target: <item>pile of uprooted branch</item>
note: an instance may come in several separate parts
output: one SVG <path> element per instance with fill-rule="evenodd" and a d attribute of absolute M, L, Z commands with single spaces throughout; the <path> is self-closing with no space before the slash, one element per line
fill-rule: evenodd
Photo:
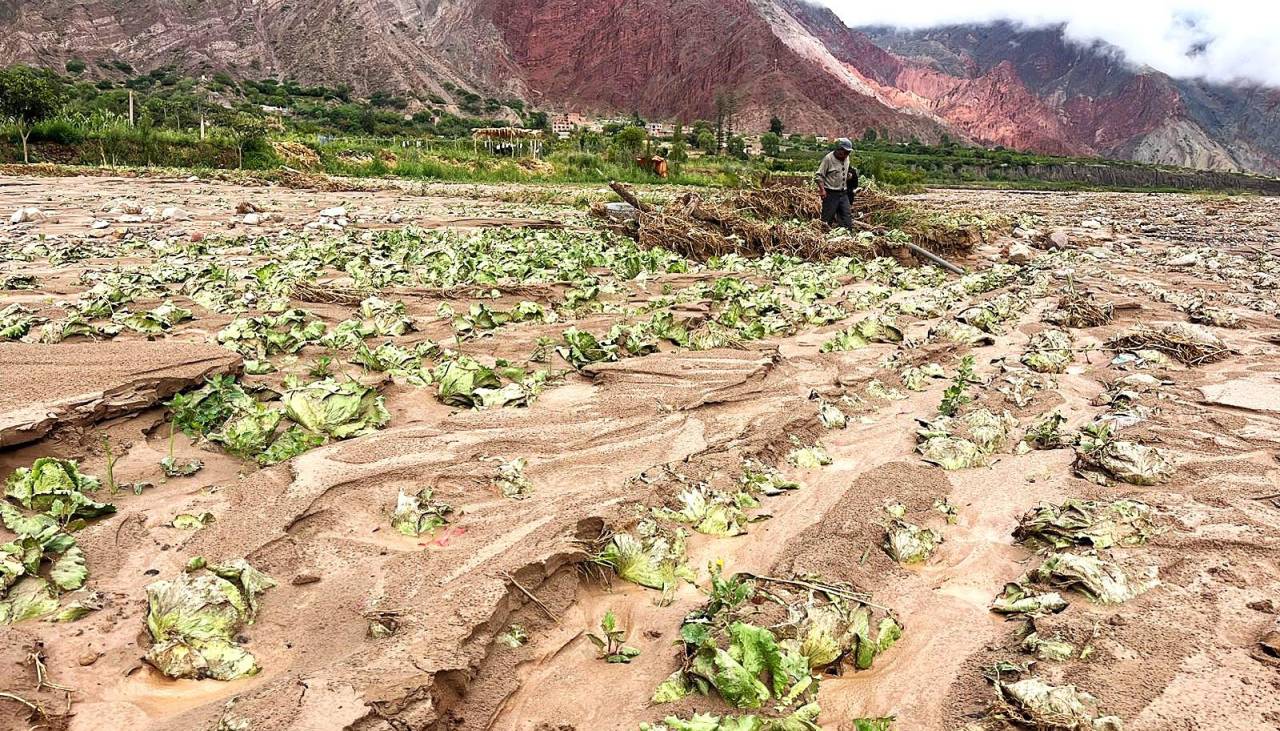
<path fill-rule="evenodd" d="M 741 213 L 760 220 L 781 219 L 816 220 L 821 217 L 821 201 L 810 186 L 775 184 L 743 191 L 725 201 L 725 205 Z M 877 227 L 894 225 L 892 215 L 903 210 L 900 203 L 871 186 L 864 186 L 854 195 L 851 210 L 856 226 L 871 229 Z"/>
<path fill-rule="evenodd" d="M 842 256 L 880 256 L 892 254 L 902 245 L 885 237 L 828 236 L 829 228 L 820 222 L 820 203 L 817 196 L 806 188 L 782 185 L 743 191 L 723 202 L 708 201 L 695 193 L 687 193 L 661 208 L 642 202 L 624 184 L 610 183 L 613 190 L 626 202 L 640 211 L 637 219 L 626 226 L 625 231 L 645 246 L 666 248 L 689 258 L 702 260 L 731 253 L 749 257 L 780 254 L 815 260 L 822 260 Z M 900 203 L 872 189 L 859 191 L 854 200 L 855 228 L 874 233 L 887 233 L 902 217 Z M 918 238 L 935 243 L 936 250 L 944 254 L 969 252 L 977 241 L 971 239 L 939 241 L 920 232 Z"/>
<path fill-rule="evenodd" d="M 783 254 L 812 259 L 822 259 L 855 252 L 848 250 L 852 239 L 833 246 L 828 244 L 825 228 L 817 221 L 769 223 L 750 217 L 727 205 L 707 201 L 695 193 L 687 193 L 660 209 L 639 200 L 623 185 L 612 182 L 611 187 L 625 201 L 640 211 L 636 224 L 630 232 L 644 246 L 666 248 L 689 258 L 701 260 L 732 253 L 755 258 L 768 254 Z"/>

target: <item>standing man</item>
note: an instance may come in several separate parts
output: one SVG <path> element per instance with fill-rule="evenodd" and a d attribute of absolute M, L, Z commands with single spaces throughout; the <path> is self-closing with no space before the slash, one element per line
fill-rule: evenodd
<path fill-rule="evenodd" d="M 822 201 L 822 221 L 829 225 L 838 224 L 852 230 L 851 206 L 848 186 L 850 171 L 849 157 L 853 147 L 852 142 L 846 138 L 837 139 L 836 148 L 822 159 L 815 178 Z"/>

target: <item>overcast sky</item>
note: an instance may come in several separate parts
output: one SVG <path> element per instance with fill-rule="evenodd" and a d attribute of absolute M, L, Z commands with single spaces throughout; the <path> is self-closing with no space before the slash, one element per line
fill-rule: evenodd
<path fill-rule="evenodd" d="M 834 9 L 850 25 L 884 24 L 916 28 L 952 23 L 984 22 L 1006 18 L 1034 25 L 1066 23 L 1068 36 L 1081 41 L 1105 40 L 1123 49 L 1131 60 L 1179 77 L 1202 77 L 1221 82 L 1250 81 L 1280 87 L 1280 0 L 1061 0 L 1051 3 L 1040 0 L 816 0 Z"/>

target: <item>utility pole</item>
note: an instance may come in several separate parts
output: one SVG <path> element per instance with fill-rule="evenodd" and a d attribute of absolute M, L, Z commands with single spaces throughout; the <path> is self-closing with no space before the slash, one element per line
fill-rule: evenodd
<path fill-rule="evenodd" d="M 134 126 L 135 119 L 134 104 L 134 94 L 133 90 L 130 90 L 128 100 L 129 105 L 128 109 L 129 121 L 130 126 Z"/>

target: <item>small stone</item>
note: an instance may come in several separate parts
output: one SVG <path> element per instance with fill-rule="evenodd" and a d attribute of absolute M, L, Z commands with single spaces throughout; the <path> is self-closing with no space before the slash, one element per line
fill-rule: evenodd
<path fill-rule="evenodd" d="M 1006 258 L 1009 263 L 1022 265 L 1030 263 L 1034 257 L 1034 251 L 1025 243 L 1021 242 L 1017 242 L 1010 245 L 1007 249 Z"/>
<path fill-rule="evenodd" d="M 1276 614 L 1276 609 L 1274 602 L 1270 599 L 1264 599 L 1247 603 L 1247 607 L 1252 610 L 1270 614 Z"/>
<path fill-rule="evenodd" d="M 1048 249 L 1052 250 L 1069 248 L 1070 243 L 1070 238 L 1066 231 L 1058 228 L 1049 234 L 1045 242 Z"/>
<path fill-rule="evenodd" d="M 305 585 L 319 582 L 321 579 L 318 575 L 306 573 L 302 573 L 293 577 L 290 584 L 297 586 Z"/>
<path fill-rule="evenodd" d="M 250 213 L 244 216 L 243 223 L 249 226 L 259 226 L 262 222 L 262 216 L 256 213 Z"/>
<path fill-rule="evenodd" d="M 204 238 L 204 233 L 197 231 L 190 234 L 190 240 L 193 242 L 201 242 Z"/>
<path fill-rule="evenodd" d="M 319 215 L 326 218 L 337 219 L 345 218 L 347 214 L 347 211 L 345 207 L 333 207 L 322 210 Z"/>
<path fill-rule="evenodd" d="M 1089 229 L 1102 229 L 1102 223 L 1095 219 L 1089 219 L 1082 222 L 1081 227 Z"/>
<path fill-rule="evenodd" d="M 80 655 L 77 661 L 80 666 L 86 667 L 92 665 L 101 657 L 101 653 L 95 651 L 91 651 Z"/>
<path fill-rule="evenodd" d="M 20 207 L 11 215 L 10 222 L 13 224 L 41 221 L 48 217 L 39 209 L 34 207 Z"/>

